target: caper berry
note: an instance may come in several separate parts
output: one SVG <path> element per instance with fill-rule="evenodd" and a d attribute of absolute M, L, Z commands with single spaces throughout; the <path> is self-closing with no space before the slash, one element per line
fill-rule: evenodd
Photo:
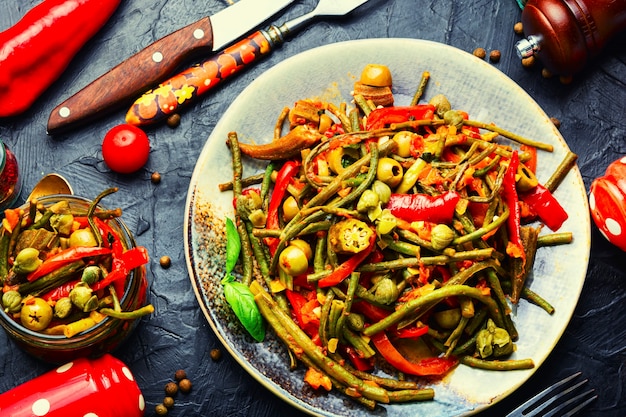
<path fill-rule="evenodd" d="M 163 416 L 168 414 L 168 410 L 166 406 L 163 404 L 158 404 L 157 406 L 156 404 L 155 410 L 156 414 L 160 416 Z"/>
<path fill-rule="evenodd" d="M 42 262 L 39 258 L 39 251 L 34 248 L 28 247 L 21 250 L 17 255 L 14 261 L 13 270 L 16 274 L 27 274 L 37 269 Z"/>
<path fill-rule="evenodd" d="M 6 291 L 2 296 L 2 304 L 4 308 L 5 312 L 12 313 L 16 313 L 20 311 L 22 307 L 22 296 L 18 291 L 14 290 Z"/>
<path fill-rule="evenodd" d="M 445 113 L 451 109 L 451 105 L 449 101 L 445 95 L 441 94 L 437 94 L 429 100 L 429 104 L 433 105 L 438 116 L 443 117 Z"/>
<path fill-rule="evenodd" d="M 163 255 L 159 260 L 160 265 L 161 267 L 166 269 L 170 267 L 171 265 L 171 260 L 169 256 Z"/>
<path fill-rule="evenodd" d="M 186 393 L 190 392 L 192 388 L 192 384 L 190 380 L 186 378 L 184 379 L 182 379 L 179 383 L 179 387 L 181 392 Z"/>
<path fill-rule="evenodd" d="M 178 391 L 178 385 L 174 382 L 168 382 L 165 386 L 165 392 L 167 396 L 171 396 L 173 397 Z"/>
<path fill-rule="evenodd" d="M 180 381 L 186 378 L 187 376 L 186 371 L 182 369 L 180 369 L 176 371 L 174 376 L 177 381 Z"/>
<path fill-rule="evenodd" d="M 210 356 L 213 361 L 218 361 L 220 358 L 221 360 L 221 354 L 222 354 L 220 349 L 215 348 L 210 351 Z"/>

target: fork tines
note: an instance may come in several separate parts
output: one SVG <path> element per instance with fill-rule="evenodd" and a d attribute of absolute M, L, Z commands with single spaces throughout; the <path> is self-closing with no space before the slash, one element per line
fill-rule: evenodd
<path fill-rule="evenodd" d="M 509 417 L 533 417 L 537 416 L 548 417 L 571 417 L 597 398 L 594 389 L 588 390 L 579 394 L 575 391 L 580 388 L 588 382 L 587 378 L 577 382 L 576 380 L 581 374 L 581 372 L 577 372 L 572 375 L 550 386 L 528 400 L 506 416 Z"/>

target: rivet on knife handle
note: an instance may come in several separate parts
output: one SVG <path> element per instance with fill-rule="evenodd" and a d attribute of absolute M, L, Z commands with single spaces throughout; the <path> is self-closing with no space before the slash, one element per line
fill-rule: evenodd
<path fill-rule="evenodd" d="M 120 64 L 56 107 L 50 114 L 47 127 L 47 131 L 49 135 L 62 132 L 66 126 L 73 126 L 86 123 L 103 112 L 109 112 L 119 106 L 127 104 L 146 90 L 146 86 L 152 86 L 156 85 L 175 70 L 181 64 L 195 54 L 206 53 L 212 51 L 213 41 L 213 34 L 209 17 L 205 17 L 155 42 Z M 123 87 L 113 90 L 106 87 L 112 78 Z M 185 45 L 185 53 L 181 55 L 181 45 Z M 98 102 L 97 108 L 93 108 L 92 102 Z"/>

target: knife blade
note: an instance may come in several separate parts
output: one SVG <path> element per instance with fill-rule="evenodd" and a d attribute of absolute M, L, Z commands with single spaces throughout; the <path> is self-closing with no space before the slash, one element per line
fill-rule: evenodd
<path fill-rule="evenodd" d="M 141 50 L 101 76 L 53 109 L 49 116 L 46 132 L 50 135 L 57 134 L 79 125 L 84 124 L 129 102 L 164 79 L 183 63 L 195 56 L 217 52 L 244 35 L 295 1 L 296 0 L 241 0 L 209 17 L 205 17 L 158 40 Z"/>

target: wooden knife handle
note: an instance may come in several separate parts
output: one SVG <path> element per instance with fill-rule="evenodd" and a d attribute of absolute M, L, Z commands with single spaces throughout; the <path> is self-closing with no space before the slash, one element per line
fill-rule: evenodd
<path fill-rule="evenodd" d="M 170 74 L 185 61 L 195 55 L 202 53 L 211 53 L 213 44 L 213 35 L 209 16 L 205 17 L 153 43 L 121 63 L 91 83 L 55 108 L 50 114 L 47 127 L 48 135 L 59 133 L 72 127 L 89 121 L 122 105 L 127 105 L 148 89 L 156 85 Z"/>

